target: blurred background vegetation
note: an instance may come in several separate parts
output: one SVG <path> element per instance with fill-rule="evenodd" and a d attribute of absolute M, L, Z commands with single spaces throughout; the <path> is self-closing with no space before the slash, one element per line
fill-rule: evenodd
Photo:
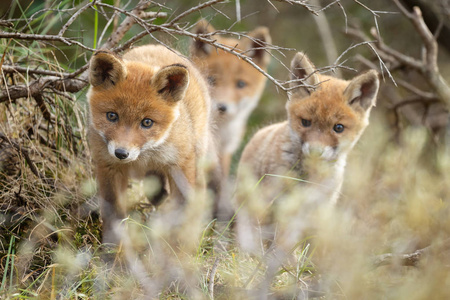
<path fill-rule="evenodd" d="M 421 74 L 409 66 L 386 61 L 396 84 L 385 69 L 381 71 L 379 60 L 367 44 L 348 49 L 362 41 L 349 34 L 352 28 L 369 36 L 371 28 L 377 27 L 385 44 L 406 55 L 420 59 L 424 49 L 422 39 L 411 23 L 391 0 L 369 1 L 270 1 L 242 0 L 223 2 L 192 12 L 180 20 L 188 29 L 201 18 L 209 19 L 216 29 L 244 32 L 262 24 L 270 29 L 273 44 L 284 48 L 272 51 L 273 57 L 268 73 L 282 81 L 288 78 L 287 66 L 296 51 L 304 51 L 319 68 L 333 65 L 327 54 L 316 16 L 304 7 L 305 3 L 327 19 L 337 54 L 345 53 L 339 62 L 345 61 L 346 68 L 337 69 L 348 79 L 374 65 L 383 75 L 377 106 L 372 112 L 371 124 L 349 159 L 339 208 L 329 220 L 318 220 L 324 231 L 318 238 L 323 248 L 313 252 L 306 239 L 292 252 L 297 259 L 283 266 L 272 285 L 273 296 L 282 299 L 321 296 L 332 299 L 448 299 L 450 295 L 448 239 L 450 233 L 449 214 L 450 128 L 448 124 L 448 99 L 441 100 Z M 146 289 L 121 260 L 111 267 L 102 263 L 101 255 L 108 251 L 101 247 L 101 233 L 88 145 L 86 141 L 87 107 L 86 98 L 87 86 L 77 91 L 65 91 L 49 84 L 42 92 L 13 99 L 7 96 L 15 86 L 24 86 L 47 75 L 23 71 L 8 71 L 8 66 L 51 71 L 64 77 L 78 77 L 95 49 L 104 43 L 125 16 L 119 13 L 116 21 L 108 22 L 113 10 L 107 7 L 86 9 L 68 28 L 63 36 L 84 45 L 1 36 L 0 49 L 2 70 L 0 112 L 0 275 L 0 299 L 75 299 L 112 298 L 145 299 Z M 215 284 L 217 299 L 247 299 L 249 294 L 242 291 L 255 289 L 264 274 L 261 260 L 241 252 L 235 244 L 222 253 L 214 250 L 218 235 L 205 223 L 205 235 L 200 239 L 198 255 L 194 260 L 199 293 L 187 293 L 183 286 L 167 282 L 158 297 L 162 299 L 210 298 L 210 283 Z M 71 17 L 89 2 L 85 0 L 2 0 L 0 7 L 0 34 L 9 33 L 56 35 Z M 450 4 L 447 0 L 433 1 L 404 1 L 404 5 L 421 5 L 426 23 L 437 27 L 431 32 L 439 32 L 438 66 L 444 79 L 450 83 L 449 36 Z M 251 117 L 243 146 L 258 128 L 285 119 L 286 93 L 268 81 L 263 98 Z M 176 1 L 155 1 L 148 10 L 167 13 L 168 18 L 156 18 L 150 22 L 161 26 L 181 13 L 197 5 L 200 1 L 180 0 Z M 187 55 L 190 37 L 155 30 L 136 44 L 163 42 Z M 404 266 L 401 259 L 394 259 L 385 266 L 375 267 L 369 263 L 372 258 L 384 253 L 398 254 L 409 253 L 427 248 L 423 259 L 411 266 Z M 130 10 L 137 6 L 138 0 L 103 0 L 102 3 Z M 149 212 L 140 206 L 140 195 L 132 195 L 136 200 L 136 212 L 131 220 L 144 219 Z M 134 25 L 121 40 L 119 46 L 142 32 L 142 27 Z M 149 237 L 152 229 L 130 222 Z M 327 248 L 327 256 L 316 254 Z M 240 155 L 236 153 L 233 171 Z M 151 274 L 161 274 L 152 268 Z"/>

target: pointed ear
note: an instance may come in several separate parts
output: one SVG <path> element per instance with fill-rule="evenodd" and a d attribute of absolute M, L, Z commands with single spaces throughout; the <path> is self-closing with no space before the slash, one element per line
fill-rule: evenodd
<path fill-rule="evenodd" d="M 291 63 L 290 74 L 290 80 L 303 80 L 303 83 L 309 86 L 314 86 L 319 84 L 320 80 L 315 67 L 309 59 L 304 53 L 298 52 L 294 57 Z M 302 82 L 297 81 L 297 82 L 290 82 L 290 88 L 293 88 L 291 92 L 291 97 L 295 95 L 296 96 L 305 97 L 311 94 L 313 88 L 302 85 Z"/>
<path fill-rule="evenodd" d="M 378 74 L 374 69 L 356 77 L 351 81 L 347 87 L 344 92 L 344 96 L 349 105 L 355 108 L 361 107 L 365 112 L 371 107 L 376 105 L 376 98 L 379 87 L 379 83 Z"/>
<path fill-rule="evenodd" d="M 270 53 L 265 47 L 272 42 L 268 27 L 261 26 L 248 33 L 248 35 L 250 38 L 250 42 L 247 50 L 251 50 L 248 55 L 254 59 L 255 63 L 262 67 L 267 67 L 270 61 Z"/>
<path fill-rule="evenodd" d="M 180 64 L 176 64 L 168 66 L 161 69 L 153 76 L 152 81 L 152 85 L 156 88 L 157 92 L 170 101 L 176 102 L 181 100 L 184 98 L 187 88 L 189 84 L 189 74 L 188 69 L 184 66 Z"/>
<path fill-rule="evenodd" d="M 196 56 L 209 55 L 214 49 L 214 47 L 199 40 L 195 38 L 191 44 L 190 48 L 190 52 L 192 56 Z M 215 30 L 206 19 L 201 19 L 196 25 L 193 30 L 192 32 L 195 34 L 205 34 L 215 32 Z"/>
<path fill-rule="evenodd" d="M 95 87 L 100 86 L 104 88 L 109 88 L 113 86 L 118 82 L 126 78 L 127 70 L 125 65 L 121 58 L 120 58 L 111 52 L 102 50 L 95 53 L 91 59 L 90 63 L 89 72 L 90 84 Z"/>

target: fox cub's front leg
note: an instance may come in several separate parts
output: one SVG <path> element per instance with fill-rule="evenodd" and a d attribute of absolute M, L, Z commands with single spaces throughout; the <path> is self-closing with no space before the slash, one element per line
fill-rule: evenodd
<path fill-rule="evenodd" d="M 120 241 L 120 234 L 118 230 L 120 223 L 126 216 L 126 208 L 123 202 L 123 196 L 127 188 L 128 182 L 128 176 L 122 172 L 119 172 L 108 167 L 98 166 L 97 169 L 97 174 L 100 202 L 100 208 L 103 225 L 103 235 L 102 239 L 103 243 L 107 243 L 118 244 Z"/>

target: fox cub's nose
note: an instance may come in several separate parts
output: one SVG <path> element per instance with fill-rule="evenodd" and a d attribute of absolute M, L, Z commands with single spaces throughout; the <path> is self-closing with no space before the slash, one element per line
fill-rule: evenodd
<path fill-rule="evenodd" d="M 226 104 L 220 103 L 219 104 L 218 102 L 217 107 L 220 113 L 225 113 L 227 111 L 227 107 Z"/>
<path fill-rule="evenodd" d="M 127 150 L 120 148 L 115 149 L 115 153 L 114 151 L 116 157 L 122 160 L 122 159 L 126 159 L 129 155 L 129 152 Z"/>

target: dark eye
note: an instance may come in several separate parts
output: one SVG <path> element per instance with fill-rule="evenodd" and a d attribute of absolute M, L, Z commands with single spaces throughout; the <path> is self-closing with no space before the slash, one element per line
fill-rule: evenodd
<path fill-rule="evenodd" d="M 118 114 L 113 112 L 107 112 L 106 114 L 107 120 L 111 122 L 115 122 L 118 121 Z"/>
<path fill-rule="evenodd" d="M 142 120 L 141 125 L 142 127 L 147 129 L 151 127 L 152 127 L 153 123 L 154 123 L 154 121 L 148 118 L 146 118 Z"/>
<path fill-rule="evenodd" d="M 236 83 L 236 86 L 239 88 L 243 88 L 248 85 L 247 84 L 246 82 L 242 80 L 238 80 Z"/>
<path fill-rule="evenodd" d="M 216 78 L 213 76 L 208 76 L 207 79 L 208 83 L 212 86 L 214 86 L 216 83 Z"/>
<path fill-rule="evenodd" d="M 344 131 L 344 125 L 340 124 L 335 124 L 337 125 L 334 125 L 333 129 L 336 133 L 340 133 Z"/>
<path fill-rule="evenodd" d="M 302 126 L 306 127 L 310 127 L 311 126 L 311 122 L 312 121 L 308 120 L 302 118 L 301 120 Z"/>

